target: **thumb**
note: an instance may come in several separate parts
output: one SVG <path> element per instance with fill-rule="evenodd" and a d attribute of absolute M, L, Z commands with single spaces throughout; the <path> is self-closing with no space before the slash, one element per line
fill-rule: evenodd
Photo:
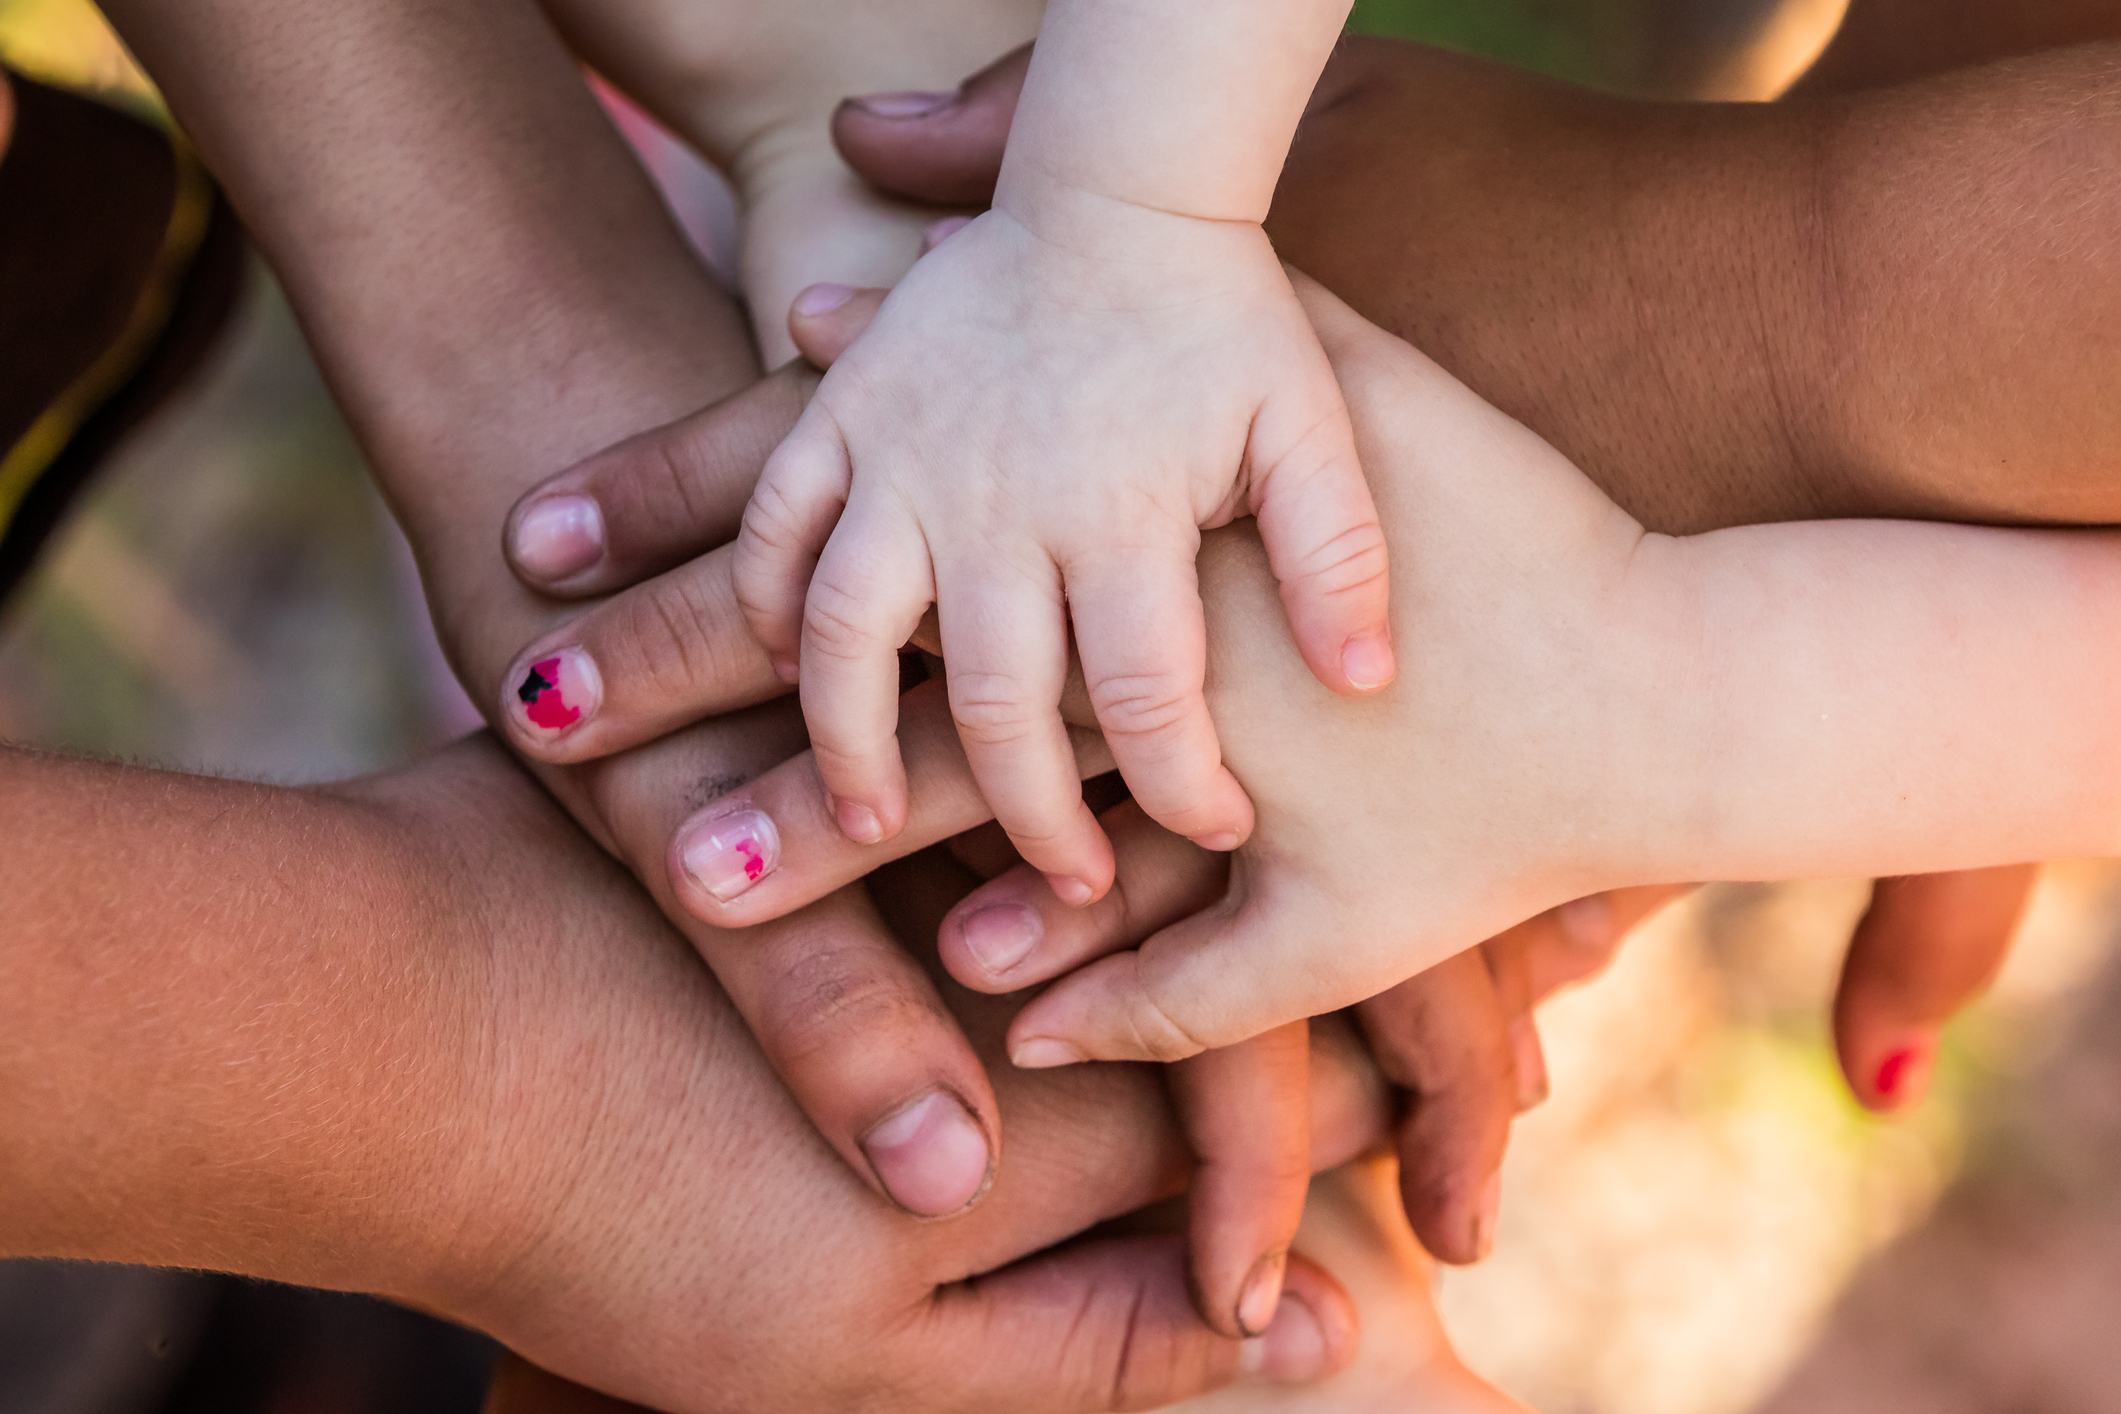
<path fill-rule="evenodd" d="M 1281 1303 L 1262 1338 L 1242 1342 L 1219 1335 L 1199 1321 L 1188 1296 L 1181 1243 L 1173 1237 L 1082 1242 L 938 1294 L 929 1344 L 920 1364 L 940 1388 L 915 1394 L 922 1407 L 1072 1411 L 1160 1408 L 1248 1376 L 1283 1384 L 1310 1383 L 1342 1369 L 1355 1354 L 1360 1329 L 1353 1302 L 1337 1281 L 1300 1255 L 1290 1257 Z"/>
<path fill-rule="evenodd" d="M 817 284 L 803 289 L 792 303 L 788 319 L 788 330 L 801 356 L 820 369 L 828 369 L 870 325 L 888 292 L 882 289 L 855 289 L 839 284 Z"/>
<path fill-rule="evenodd" d="M 991 201 L 1010 127 L 1032 53 L 1027 44 L 966 81 L 954 94 L 877 94 L 850 98 L 842 103 L 832 119 L 832 135 L 842 157 L 862 177 L 882 192 L 933 205 L 985 207 Z"/>

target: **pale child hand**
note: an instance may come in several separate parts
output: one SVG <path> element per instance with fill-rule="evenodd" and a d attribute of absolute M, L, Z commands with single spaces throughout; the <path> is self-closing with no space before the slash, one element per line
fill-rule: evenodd
<path fill-rule="evenodd" d="M 899 649 L 936 604 L 954 714 L 978 781 L 1016 847 L 1074 903 L 1100 897 L 1112 879 L 1111 851 L 1079 793 L 1077 768 L 1058 712 L 1072 626 L 1099 723 L 1136 798 L 1158 823 L 1210 847 L 1235 848 L 1252 830 L 1251 802 L 1226 768 L 1203 695 L 1206 643 L 1194 564 L 1201 530 L 1255 513 L 1303 657 L 1323 683 L 1344 693 L 1373 690 L 1391 679 L 1384 544 L 1334 376 L 1263 233 L 1254 223 L 1184 218 L 1109 202 L 1048 213 L 1038 228 L 999 208 L 980 217 L 920 263 L 832 372 L 768 467 L 746 513 L 733 570 L 747 618 L 783 674 L 799 678 L 821 776 L 848 837 L 865 844 L 895 835 L 906 817 L 905 778 L 895 740 Z"/>

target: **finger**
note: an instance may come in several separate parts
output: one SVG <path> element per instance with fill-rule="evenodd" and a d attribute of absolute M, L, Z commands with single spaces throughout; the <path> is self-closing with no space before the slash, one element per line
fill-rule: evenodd
<path fill-rule="evenodd" d="M 905 829 L 882 845 L 862 846 L 850 840 L 833 817 L 814 753 L 804 752 L 715 797 L 678 826 L 668 843 L 667 869 L 678 903 L 690 915 L 721 928 L 751 926 L 786 914 L 868 874 L 879 865 L 954 836 L 992 818 L 992 812 L 973 777 L 941 682 L 918 684 L 900 699 L 899 745 L 909 780 L 909 805 Z M 1110 771 L 1112 762 L 1095 733 L 1071 731 L 1078 772 L 1086 777 Z"/>
<path fill-rule="evenodd" d="M 939 1293 L 914 1365 L 931 1383 L 907 1401 L 910 1407 L 962 1410 L 1091 1411 L 1159 1408 L 1241 1379 L 1288 1384 L 1311 1383 L 1344 1368 L 1356 1351 L 1360 1324 L 1351 1298 L 1329 1274 L 1300 1256 L 1289 1259 L 1283 1298 L 1263 1339 L 1239 1343 L 1202 1325 L 1189 1302 L 1180 1244 L 1170 1237 L 1082 1242 Z"/>
<path fill-rule="evenodd" d="M 871 497 L 852 503 L 818 561 L 804 606 L 800 693 L 819 776 L 840 829 L 854 843 L 870 846 L 890 838 L 903 827 L 907 809 L 906 778 L 897 734 L 901 673 L 899 650 L 936 596 L 931 567 L 920 530 L 898 504 Z"/>
<path fill-rule="evenodd" d="M 1300 1223 L 1311 1171 L 1309 1052 L 1309 1021 L 1297 1021 L 1234 1046 L 1208 1051 L 1170 1067 L 1167 1079 L 1182 1127 L 1199 1164 L 1189 1194 L 1189 1248 L 1194 1300 L 1202 1319 L 1227 1336 L 1263 1335 L 1277 1308 L 1290 1247 Z"/>
<path fill-rule="evenodd" d="M 1478 949 L 1464 952 L 1357 1007 L 1357 1014 L 1382 1071 L 1411 1096 L 1397 1133 L 1403 1199 L 1409 1220 L 1425 1247 L 1441 1261 L 1462 1265 L 1479 1261 L 1491 1250 L 1500 1205 L 1500 1165 L 1517 1105 L 1508 1022 L 1486 961 Z"/>
<path fill-rule="evenodd" d="M 747 623 L 784 681 L 794 683 L 798 678 L 805 603 L 815 567 L 846 504 L 851 482 L 851 467 L 843 438 L 821 405 L 813 402 L 789 435 L 771 455 L 743 514 L 734 552 L 733 581 Z"/>
<path fill-rule="evenodd" d="M 1163 547 L 1129 545 L 1064 564 L 1068 599 L 1085 680 L 1097 721 L 1137 802 L 1153 820 L 1207 848 L 1231 851 L 1251 835 L 1252 802 L 1223 763 L 1217 733 L 1205 702 L 1206 630 L 1196 577 L 1194 545 Z"/>
<path fill-rule="evenodd" d="M 518 658 L 505 677 L 500 718 L 513 744 L 531 758 L 554 763 L 578 763 L 651 741 L 695 720 L 781 696 L 787 688 L 747 625 L 734 593 L 732 552 L 725 546 L 625 591 L 539 639 Z"/>
<path fill-rule="evenodd" d="M 858 289 L 836 284 L 812 285 L 798 294 L 791 305 L 787 324 L 791 337 L 805 360 L 821 369 L 828 369 L 870 325 L 889 291 L 878 289 Z"/>
<path fill-rule="evenodd" d="M 1928 1088 L 1943 1022 L 1985 991 L 2006 956 L 2038 873 L 2038 865 L 2014 866 L 1880 880 L 1851 942 L 1834 1005 L 1834 1030 L 1844 1072 L 1860 1102 L 1875 1110 L 1897 1110 L 1918 1102 Z"/>
<path fill-rule="evenodd" d="M 1114 850 L 1114 885 L 1102 899 L 1081 908 L 1062 904 L 1041 872 L 1027 866 L 1013 869 L 972 892 L 947 914 L 939 934 L 941 959 L 953 978 L 981 992 L 1009 992 L 1058 976 L 1117 949 L 1133 946 L 1157 931 L 1213 903 L 1225 891 L 1227 858 L 1201 849 L 1150 820 L 1131 800 L 1099 817 Z"/>
<path fill-rule="evenodd" d="M 1520 1114 L 1541 1104 L 1548 1097 L 1549 1077 L 1536 1023 L 1532 973 L 1526 950 L 1511 931 L 1485 943 L 1478 951 L 1492 980 L 1511 1055 L 1514 1111 Z"/>
<path fill-rule="evenodd" d="M 1258 526 L 1299 649 L 1316 678 L 1336 692 L 1358 694 L 1376 691 L 1390 682 L 1396 671 L 1388 617 L 1387 549 L 1384 534 L 1355 449 L 1353 429 L 1329 368 L 1320 366 L 1320 380 L 1309 398 L 1278 397 L 1263 408 L 1252 435 L 1254 455 L 1263 457 L 1254 496 Z"/>
<path fill-rule="evenodd" d="M 1694 891 L 1695 885 L 1651 885 L 1617 889 L 1571 901 L 1532 918 L 1497 936 L 1521 953 L 1527 973 L 1531 1003 L 1535 1005 L 1563 987 L 1593 977 L 1606 968 L 1629 933 L 1670 902 Z"/>
<path fill-rule="evenodd" d="M 771 454 L 796 424 L 817 378 L 813 372 L 793 363 L 718 404 L 622 442 L 579 463 L 527 493 L 508 513 L 504 548 L 512 570 L 527 586 L 565 599 L 601 594 L 631 585 L 726 543 L 736 534 L 744 508 Z"/>
<path fill-rule="evenodd" d="M 653 1412 L 563 1380 L 504 1350 L 496 1366 L 482 1408 L 482 1414 L 649 1414 Z"/>
<path fill-rule="evenodd" d="M 1009 129 L 1032 54 L 1027 44 L 967 80 L 954 94 L 880 94 L 849 98 L 840 105 L 832 119 L 832 137 L 843 158 L 864 179 L 883 192 L 931 205 L 985 207 L 992 198 Z"/>
<path fill-rule="evenodd" d="M 1069 662 L 1059 573 L 1041 553 L 1013 556 L 1003 547 L 990 547 L 988 560 L 975 568 L 939 565 L 941 625 L 949 700 L 972 773 L 996 817 L 1025 861 L 1047 875 L 1062 900 L 1078 907 L 1103 896 L 1114 877 L 1110 846 L 1081 796 L 1079 774 L 1059 706 Z M 1019 560 L 1042 561 L 1011 575 L 1003 567 Z"/>

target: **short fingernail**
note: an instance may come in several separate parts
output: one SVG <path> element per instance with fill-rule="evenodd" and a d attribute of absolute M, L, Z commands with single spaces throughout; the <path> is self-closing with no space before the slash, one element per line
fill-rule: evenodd
<path fill-rule="evenodd" d="M 978 908 L 963 918 L 960 929 L 966 948 L 986 973 L 993 976 L 1004 974 L 1023 960 L 1042 938 L 1042 921 L 1035 909 L 1021 903 L 1009 902 Z"/>
<path fill-rule="evenodd" d="M 954 1095 L 936 1088 L 874 1126 L 860 1143 L 883 1187 L 900 1207 L 920 1217 L 938 1217 L 956 1213 L 974 1202 L 989 1185 L 993 1163 L 984 1130 Z"/>
<path fill-rule="evenodd" d="M 877 843 L 884 835 L 879 817 L 873 809 L 855 802 L 836 798 L 834 804 L 835 819 L 844 835 L 853 842 L 865 845 Z"/>
<path fill-rule="evenodd" d="M 800 292 L 793 302 L 792 308 L 798 314 L 808 316 L 824 314 L 842 306 L 852 297 L 853 289 L 848 285 L 832 283 L 822 283 L 809 286 Z"/>
<path fill-rule="evenodd" d="M 1935 1057 L 1935 1042 L 1928 1038 L 1921 1038 L 1902 1045 L 1890 1051 L 1881 1062 L 1875 1075 L 1874 1088 L 1880 1104 L 1888 1108 L 1897 1108 L 1919 1099 L 1926 1088 Z"/>
<path fill-rule="evenodd" d="M 798 660 L 790 658 L 776 658 L 772 660 L 772 665 L 777 677 L 784 683 L 793 685 L 799 681 L 800 673 Z"/>
<path fill-rule="evenodd" d="M 685 871 L 713 897 L 726 903 L 748 891 L 777 868 L 780 852 L 778 832 L 770 816 L 753 808 L 710 819 L 693 828 L 679 850 Z"/>
<path fill-rule="evenodd" d="M 1395 674 L 1395 663 L 1388 634 L 1373 631 L 1351 637 L 1344 646 L 1342 656 L 1343 672 L 1352 686 L 1361 691 L 1371 691 L 1384 687 Z"/>
<path fill-rule="evenodd" d="M 1327 1354 L 1325 1337 L 1317 1319 L 1305 1302 L 1293 1296 L 1282 1299 L 1263 1336 L 1245 1341 L 1241 1349 L 1241 1367 L 1246 1374 L 1271 1381 L 1294 1384 L 1312 1381 L 1325 1374 Z"/>
<path fill-rule="evenodd" d="M 974 218 L 966 216 L 955 216 L 942 219 L 928 226 L 923 234 L 919 254 L 928 254 L 971 223 Z"/>
<path fill-rule="evenodd" d="M 1535 1022 L 1529 1015 L 1521 1015 L 1509 1023 L 1508 1032 L 1514 1065 L 1516 1109 L 1521 1112 L 1534 1108 L 1548 1099 L 1550 1080 Z"/>
<path fill-rule="evenodd" d="M 1218 852 L 1227 852 L 1235 850 L 1242 841 L 1241 837 L 1236 831 L 1223 831 L 1206 835 L 1191 837 L 1191 842 L 1203 849 Z"/>
<path fill-rule="evenodd" d="M 1559 906 L 1557 916 L 1563 936 L 1572 944 L 1583 949 L 1602 949 L 1610 943 L 1614 925 L 1613 909 L 1608 899 L 1600 894 L 1577 899 Z"/>
<path fill-rule="evenodd" d="M 514 557 L 519 567 L 542 580 L 561 580 L 594 565 L 605 553 L 605 530 L 600 508 L 595 499 L 580 495 L 557 495 L 535 502 L 518 519 L 513 545 Z"/>
<path fill-rule="evenodd" d="M 1501 1176 L 1499 1171 L 1490 1176 L 1481 1193 L 1473 1219 L 1472 1246 L 1475 1261 L 1485 1260 L 1492 1250 L 1498 1225 L 1501 1199 Z"/>
<path fill-rule="evenodd" d="M 601 702 L 601 676 L 592 658 L 577 646 L 542 655 L 518 669 L 506 709 L 532 739 L 551 739 L 567 732 L 595 716 Z"/>
<path fill-rule="evenodd" d="M 1046 878 L 1055 895 L 1064 903 L 1072 907 L 1082 907 L 1090 903 L 1095 896 L 1095 890 L 1088 882 L 1070 876 L 1046 874 Z"/>
<path fill-rule="evenodd" d="M 1239 1299 L 1236 1314 L 1238 1328 L 1248 1337 L 1265 1336 L 1274 1321 L 1281 1298 L 1287 1259 L 1286 1251 L 1277 1251 L 1261 1257 L 1249 1273 Z"/>
<path fill-rule="evenodd" d="M 1011 1050 L 1011 1062 L 1019 1069 L 1033 1070 L 1059 1067 L 1084 1062 L 1088 1058 L 1072 1045 L 1052 1038 L 1034 1037 L 1019 1041 Z"/>
<path fill-rule="evenodd" d="M 906 119 L 930 116 L 958 102 L 958 94 L 950 92 L 914 91 L 896 91 L 855 96 L 846 101 L 853 106 L 874 116 L 892 119 Z"/>

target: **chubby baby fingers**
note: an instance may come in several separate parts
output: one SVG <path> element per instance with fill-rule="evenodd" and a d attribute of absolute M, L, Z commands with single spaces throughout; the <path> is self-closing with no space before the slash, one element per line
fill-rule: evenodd
<path fill-rule="evenodd" d="M 1065 565 L 1067 590 L 1086 687 L 1097 720 L 1137 803 L 1156 822 L 1210 850 L 1235 850 L 1251 833 L 1255 817 L 1250 799 L 1225 765 L 1205 697 L 1206 631 L 1196 572 L 1197 539 L 1190 526 L 1170 544 L 1126 544 L 1070 558 Z"/>
<path fill-rule="evenodd" d="M 1410 1097 L 1397 1131 L 1402 1195 L 1409 1221 L 1429 1252 L 1446 1263 L 1467 1264 L 1483 1259 L 1491 1248 L 1500 1206 L 1500 1166 L 1519 1098 L 1510 1014 L 1482 949 L 1465 951 L 1357 1007 L 1357 1016 L 1381 1070 Z"/>
<path fill-rule="evenodd" d="M 849 454 L 838 427 L 822 405 L 813 401 L 786 439 L 773 451 L 744 510 L 734 549 L 733 577 L 736 594 L 747 623 L 784 681 L 794 683 L 798 678 L 805 605 L 814 570 L 847 502 L 852 476 Z"/>
<path fill-rule="evenodd" d="M 512 742 L 526 755 L 550 763 L 573 763 L 604 756 L 660 737 L 699 718 L 764 701 L 787 691 L 737 607 L 731 576 L 731 552 L 724 547 L 628 590 L 543 637 L 518 657 L 504 679 L 501 719 Z"/>
<path fill-rule="evenodd" d="M 1254 495 L 1257 523 L 1300 652 L 1318 680 L 1338 693 L 1361 694 L 1383 689 L 1397 673 L 1388 615 L 1387 545 L 1378 514 L 1356 452 L 1352 426 L 1336 385 L 1320 359 L 1322 379 L 1307 397 L 1281 396 L 1264 407 L 1253 433 L 1253 455 L 1260 463 Z"/>
<path fill-rule="evenodd" d="M 1103 897 L 1113 878 L 1112 849 L 1083 798 L 1069 731 L 1059 712 L 1069 659 L 1060 583 L 1051 562 L 1035 551 L 1016 552 L 997 544 L 971 564 L 938 565 L 940 627 L 949 700 L 970 767 L 997 820 L 1025 861 L 1045 874 L 1061 900 L 1078 907 Z"/>
<path fill-rule="evenodd" d="M 993 816 L 972 774 L 950 714 L 943 684 L 929 681 L 910 689 L 899 702 L 899 744 L 910 784 L 905 828 L 887 843 L 864 846 L 851 841 L 833 816 L 814 752 L 804 753 L 705 803 L 679 826 L 670 843 L 667 868 L 675 896 L 688 913 L 720 928 L 744 927 L 780 917 L 870 873 L 880 865 L 976 827 Z M 1084 776 L 1110 771 L 1111 759 L 1094 732 L 1076 731 L 1070 734 Z"/>
<path fill-rule="evenodd" d="M 621 442 L 575 465 L 527 493 L 509 512 L 503 543 L 512 570 L 525 585 L 557 597 L 578 598 L 621 589 L 727 543 L 737 532 L 742 512 L 772 452 L 794 427 L 818 377 L 800 363 L 794 364 L 703 410 Z"/>
<path fill-rule="evenodd" d="M 1309 1048 L 1311 1023 L 1299 1020 L 1233 1046 L 1204 1052 L 1170 1068 L 1167 1081 L 1185 1134 L 1199 1165 L 1188 1195 L 1190 1270 L 1195 1307 L 1211 1327 L 1226 1335 L 1250 1338 L 1263 1334 L 1278 1308 L 1290 1246 L 1300 1224 L 1311 1173 Z"/>

